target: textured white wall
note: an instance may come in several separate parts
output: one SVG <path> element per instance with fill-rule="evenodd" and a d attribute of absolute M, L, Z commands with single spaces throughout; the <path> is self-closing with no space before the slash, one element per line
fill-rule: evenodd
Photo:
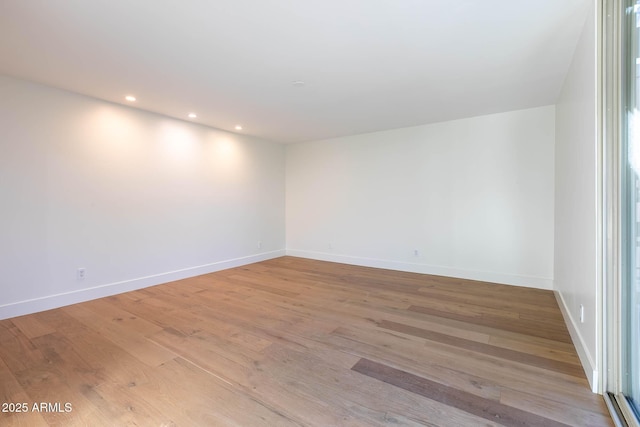
<path fill-rule="evenodd" d="M 554 148 L 555 107 L 547 106 L 538 108 L 361 135 L 292 145 L 287 146 L 286 201 L 287 253 L 306 257 L 551 289 L 553 276 Z"/>
<path fill-rule="evenodd" d="M 598 189 L 597 176 L 598 166 L 596 88 L 596 17 L 594 2 L 577 47 L 556 108 L 556 134 L 555 259 L 554 286 L 561 296 L 563 308 L 581 358 L 592 386 L 596 387 L 599 346 L 597 336 L 599 318 L 598 247 L 598 207 Z M 581 324 L 579 315 L 580 305 L 584 305 L 585 321 Z"/>
<path fill-rule="evenodd" d="M 284 146 L 156 115 L 51 88 L 0 76 L 0 261 L 0 318 L 6 317 L 163 282 L 284 254 L 285 162 Z M 78 281 L 75 275 L 78 267 L 86 268 L 86 280 Z"/>

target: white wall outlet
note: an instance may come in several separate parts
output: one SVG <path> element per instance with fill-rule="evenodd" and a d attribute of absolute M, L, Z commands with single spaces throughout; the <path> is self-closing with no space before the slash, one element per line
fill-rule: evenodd
<path fill-rule="evenodd" d="M 86 269 L 84 268 L 78 268 L 77 271 L 77 280 L 84 280 L 86 277 Z"/>
<path fill-rule="evenodd" d="M 414 249 L 414 252 L 413 253 L 415 257 L 418 257 L 419 255 L 419 251 L 418 249 Z"/>
<path fill-rule="evenodd" d="M 261 249 L 262 247 L 262 241 L 258 241 L 257 244 L 257 249 Z"/>
<path fill-rule="evenodd" d="M 580 305 L 580 309 L 579 313 L 580 319 L 580 323 L 584 323 L 585 319 L 584 307 L 581 303 Z"/>

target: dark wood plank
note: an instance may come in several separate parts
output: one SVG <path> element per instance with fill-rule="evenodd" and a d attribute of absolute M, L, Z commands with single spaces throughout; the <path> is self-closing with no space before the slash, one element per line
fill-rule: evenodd
<path fill-rule="evenodd" d="M 544 417 L 487 399 L 484 399 L 473 394 L 458 390 L 436 382 L 366 359 L 361 359 L 351 368 L 355 371 L 403 389 L 481 417 L 510 427 L 515 426 L 567 427 L 567 425 Z"/>

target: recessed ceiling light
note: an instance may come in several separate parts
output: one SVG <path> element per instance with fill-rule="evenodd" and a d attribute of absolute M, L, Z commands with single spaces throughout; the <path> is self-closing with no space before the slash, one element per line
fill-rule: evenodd
<path fill-rule="evenodd" d="M 136 97 L 131 95 L 127 95 L 126 97 L 125 95 L 125 99 L 130 102 L 134 102 L 136 101 Z"/>
<path fill-rule="evenodd" d="M 238 125 L 237 126 L 236 124 L 235 129 L 239 131 L 243 129 L 242 126 Z"/>
<path fill-rule="evenodd" d="M 194 113 L 189 113 L 188 116 L 190 118 L 197 118 L 197 115 Z"/>
<path fill-rule="evenodd" d="M 298 81 L 293 81 L 292 84 L 294 87 L 298 87 L 299 88 L 305 86 L 305 82 L 300 80 L 296 80 Z"/>

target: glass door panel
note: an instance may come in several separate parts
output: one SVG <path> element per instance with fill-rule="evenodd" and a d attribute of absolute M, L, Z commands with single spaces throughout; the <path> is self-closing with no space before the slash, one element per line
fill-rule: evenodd
<path fill-rule="evenodd" d="M 622 311 L 622 391 L 637 416 L 640 412 L 640 250 L 640 113 L 639 109 L 640 91 L 640 0 L 633 0 L 628 3 L 626 22 L 625 73 L 624 91 L 625 117 L 624 141 L 622 153 L 623 159 L 623 201 L 622 242 L 623 252 Z"/>

